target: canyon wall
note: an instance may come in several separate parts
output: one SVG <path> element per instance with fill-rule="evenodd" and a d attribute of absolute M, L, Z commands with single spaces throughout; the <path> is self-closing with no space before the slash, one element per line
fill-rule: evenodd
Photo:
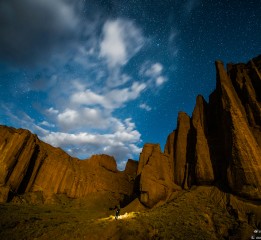
<path fill-rule="evenodd" d="M 126 171 L 121 172 L 117 170 L 116 162 L 113 157 L 105 155 L 95 155 L 86 160 L 81 160 L 71 157 L 61 149 L 53 147 L 39 140 L 37 136 L 24 129 L 16 129 L 3 126 L 0 126 L 0 202 L 6 202 L 10 196 L 23 193 L 40 191 L 46 196 L 53 194 L 64 194 L 72 198 L 79 198 L 91 193 L 106 191 L 123 195 L 132 195 L 133 186 L 138 163 L 130 160 L 127 164 Z"/>
<path fill-rule="evenodd" d="M 187 189 L 194 185 L 216 185 L 222 189 L 251 200 L 261 200 L 261 55 L 246 64 L 228 64 L 226 71 L 222 62 L 216 60 L 216 88 L 209 98 L 209 103 L 206 102 L 202 96 L 197 96 L 196 103 L 191 119 L 186 113 L 180 112 L 178 116 L 177 125 L 177 129 L 169 134 L 163 154 L 157 146 L 152 152 L 146 144 L 140 157 L 137 175 L 140 176 L 140 201 L 145 205 L 150 207 L 158 202 L 162 199 L 168 199 L 170 192 L 178 188 L 172 186 L 177 186 L 183 189 Z M 161 169 L 168 169 L 168 172 Z"/>
<path fill-rule="evenodd" d="M 221 61 L 216 61 L 216 88 L 210 96 L 207 103 L 202 95 L 197 97 L 195 107 L 191 117 L 182 111 L 178 114 L 177 129 L 168 135 L 163 154 L 158 144 L 145 144 L 138 162 L 129 159 L 124 172 L 118 172 L 114 158 L 106 155 L 95 155 L 86 160 L 80 160 L 71 157 L 62 150 L 51 146 L 41 141 L 27 130 L 10 128 L 5 126 L 0 126 L 0 202 L 7 202 L 13 194 L 20 194 L 39 191 L 46 195 L 60 193 L 72 198 L 79 198 L 95 192 L 109 192 L 130 197 L 136 195 L 145 206 L 152 207 L 169 199 L 173 192 L 188 189 L 194 185 L 217 185 L 222 191 L 230 192 L 249 200 L 261 200 L 261 55 L 246 64 L 228 64 L 227 70 Z"/>

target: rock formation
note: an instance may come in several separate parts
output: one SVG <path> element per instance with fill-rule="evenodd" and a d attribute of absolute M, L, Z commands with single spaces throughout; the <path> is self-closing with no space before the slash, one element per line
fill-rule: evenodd
<path fill-rule="evenodd" d="M 174 165 L 169 156 L 161 152 L 159 144 L 145 144 L 142 151 L 140 155 L 140 159 L 138 167 L 137 175 L 140 180 L 140 201 L 145 205 L 149 207 L 153 206 L 158 202 L 167 200 L 171 193 L 177 189 L 181 189 L 174 184 Z"/>
<path fill-rule="evenodd" d="M 141 176 L 140 181 L 140 201 L 145 205 L 150 207 L 166 197 L 169 191 L 177 190 L 174 184 L 186 189 L 194 185 L 217 185 L 222 189 L 233 193 L 247 199 L 257 200 L 261 200 L 261 90 L 261 55 L 246 64 L 228 64 L 226 72 L 222 62 L 216 61 L 217 82 L 215 91 L 209 96 L 209 103 L 206 102 L 202 96 L 198 96 L 194 110 L 191 119 L 186 113 L 180 112 L 178 116 L 177 129 L 168 136 L 163 155 L 160 150 L 159 145 L 145 145 L 140 156 L 138 172 Z M 165 172 L 164 178 L 159 172 L 166 167 L 171 171 Z M 163 188 L 159 179 L 164 179 L 165 188 Z"/>
<path fill-rule="evenodd" d="M 134 181 L 129 180 L 129 175 L 135 175 L 136 171 L 135 167 L 128 167 L 127 173 L 118 171 L 114 157 L 103 155 L 95 155 L 87 160 L 80 160 L 71 157 L 62 150 L 51 146 L 39 140 L 36 135 L 31 134 L 28 130 L 10 128 L 0 125 L 0 201 L 5 203 L 12 193 L 19 194 L 30 192 L 40 191 L 46 196 L 58 193 L 65 194 L 69 197 L 74 198 L 83 197 L 90 193 L 105 191 L 109 191 L 115 193 L 125 195 L 132 195 Z M 127 163 L 127 165 L 136 165 L 132 163 Z"/>
<path fill-rule="evenodd" d="M 168 135 L 163 154 L 158 144 L 145 144 L 140 155 L 139 163 L 129 159 L 124 172 L 118 171 L 113 157 L 102 155 L 94 155 L 90 159 L 81 161 L 68 155 L 62 150 L 51 146 L 41 141 L 37 137 L 26 130 L 10 128 L 0 125 L 0 202 L 6 202 L 11 192 L 20 194 L 28 192 L 40 191 L 46 194 L 62 193 L 75 199 L 97 191 L 107 191 L 127 196 L 131 199 L 135 196 L 139 196 L 141 203 L 148 207 L 152 207 L 169 199 L 174 191 L 189 188 L 193 185 L 215 185 L 224 190 L 240 196 L 246 199 L 261 200 L 261 55 L 246 64 L 228 64 L 226 71 L 222 62 L 216 61 L 217 78 L 215 91 L 209 96 L 208 104 L 201 95 L 197 97 L 196 103 L 191 119 L 186 113 L 180 112 L 178 116 L 177 129 Z"/>
<path fill-rule="evenodd" d="M 261 151 L 257 139 L 259 139 L 260 131 L 260 125 L 256 125 L 256 123 L 260 123 L 261 117 L 260 101 L 259 103 L 256 98 L 258 89 L 254 90 L 249 74 L 254 68 L 240 64 L 227 68 L 237 72 L 237 74 L 227 73 L 224 68 L 223 64 L 220 62 L 216 62 L 217 76 L 217 85 L 218 99 L 220 106 L 220 124 L 222 124 L 223 131 L 223 139 L 219 139 L 225 144 L 224 149 L 226 150 L 224 154 L 225 158 L 225 164 L 227 168 L 227 183 L 230 189 L 235 193 L 251 199 L 261 199 Z M 240 99 L 240 93 L 236 91 L 238 82 L 243 83 L 242 89 L 246 89 L 246 95 L 251 96 L 244 101 L 244 94 Z M 257 127 L 256 131 L 259 132 L 256 139 L 250 127 L 252 125 Z M 249 113 L 255 113 L 255 122 L 253 118 L 253 115 Z M 253 104 L 252 106 L 246 102 L 248 101 Z"/>
<path fill-rule="evenodd" d="M 194 131 L 194 139 L 195 137 L 194 144 L 194 156 L 195 178 L 196 184 L 201 185 L 207 184 L 211 184 L 214 180 L 214 175 L 213 168 L 210 156 L 210 152 L 208 144 L 207 135 L 207 104 L 202 96 L 198 96 L 196 101 L 196 105 L 193 112 L 192 117 L 192 123 Z"/>

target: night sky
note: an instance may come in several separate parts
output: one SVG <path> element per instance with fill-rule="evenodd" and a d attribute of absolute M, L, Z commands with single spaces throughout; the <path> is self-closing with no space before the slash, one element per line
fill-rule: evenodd
<path fill-rule="evenodd" d="M 233 62 L 246 62 L 261 53 L 261 0 L 243 0 L 186 0 L 182 1 L 168 0 L 163 1 L 143 0 L 123 1 L 25 0 L 0 0 L 0 124 L 27 129 L 38 135 L 40 139 L 54 146 L 59 146 L 71 155 L 84 159 L 96 153 L 104 153 L 115 156 L 119 169 L 123 169 L 128 158 L 137 159 L 144 143 L 160 143 L 162 151 L 168 134 L 176 128 L 178 111 L 184 111 L 191 115 L 198 94 L 203 95 L 208 102 L 208 95 L 215 89 L 215 72 L 214 61 L 220 58 L 224 63 Z"/>

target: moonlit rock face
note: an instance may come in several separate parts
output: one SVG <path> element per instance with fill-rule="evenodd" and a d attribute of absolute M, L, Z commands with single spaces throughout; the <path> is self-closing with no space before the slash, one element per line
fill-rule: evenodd
<path fill-rule="evenodd" d="M 196 101 L 196 105 L 193 112 L 192 118 L 192 122 L 194 130 L 194 136 L 195 152 L 194 156 L 195 162 L 195 180 L 198 185 L 204 184 L 211 184 L 214 180 L 214 175 L 213 166 L 211 160 L 209 147 L 207 137 L 206 138 L 207 132 L 207 104 L 202 96 L 198 96 Z"/>
<path fill-rule="evenodd" d="M 228 71 L 225 70 L 222 61 L 216 61 L 217 79 L 217 88 L 210 96 L 208 104 L 201 95 L 197 97 L 196 104 L 191 119 L 186 113 L 180 112 L 178 118 L 177 129 L 168 135 L 163 155 L 158 144 L 145 144 L 139 160 L 138 177 L 140 173 L 140 189 L 141 193 L 140 200 L 143 204 L 150 207 L 160 202 L 165 201 L 168 197 L 168 191 L 173 191 L 178 190 L 177 185 L 181 188 L 186 189 L 194 185 L 211 185 L 215 182 L 225 189 L 229 187 L 234 194 L 239 195 L 248 199 L 261 200 L 261 178 L 261 112 L 260 108 L 261 70 L 261 56 L 252 60 L 247 64 L 228 64 Z"/>
<path fill-rule="evenodd" d="M 10 128 L 4 126 L 0 126 L 0 198 L 1 202 L 6 202 L 9 192 L 22 194 L 29 192 L 40 191 L 46 196 L 58 193 L 67 195 L 68 197 L 75 198 L 83 197 L 91 193 L 100 192 L 113 192 L 117 194 L 132 195 L 133 181 L 129 181 L 126 173 L 118 171 L 115 159 L 107 155 L 95 155 L 86 160 L 80 160 L 71 157 L 61 149 L 53 147 L 41 141 L 27 130 Z M 128 175 L 134 175 L 132 178 L 135 177 L 135 168 L 128 168 Z"/>
<path fill-rule="evenodd" d="M 172 197 L 174 192 L 190 188 L 195 185 L 210 185 L 217 184 L 219 188 L 225 190 L 230 189 L 232 193 L 248 200 L 261 200 L 261 112 L 260 108 L 261 70 L 261 55 L 246 64 L 229 64 L 226 71 L 221 61 L 216 62 L 217 81 L 216 88 L 209 98 L 209 104 L 199 95 L 191 118 L 184 112 L 179 112 L 177 128 L 168 136 L 163 154 L 159 144 L 148 143 L 144 145 L 138 163 L 132 160 L 127 162 L 125 171 L 119 172 L 114 157 L 103 154 L 94 155 L 89 159 L 81 161 L 70 156 L 59 148 L 55 148 L 39 140 L 37 136 L 24 129 L 16 129 L 0 125 L 0 202 L 6 202 L 10 193 L 20 194 L 31 192 L 40 191 L 46 196 L 61 193 L 73 198 L 79 198 L 95 192 L 109 192 L 131 199 L 136 196 L 142 204 L 150 208 L 168 201 Z M 133 130 L 133 123 L 129 120 L 125 120 L 129 130 Z M 127 138 L 130 136 L 122 133 L 117 136 Z M 118 128 L 124 128 L 123 124 Z"/>
<path fill-rule="evenodd" d="M 140 196 L 140 200 L 144 205 L 148 207 L 152 207 L 156 204 L 161 201 L 166 201 L 171 193 L 177 189 L 182 190 L 174 184 L 174 179 L 173 170 L 174 164 L 169 156 L 161 152 L 159 144 L 145 144 L 141 153 L 139 163 L 138 170 L 137 174 L 140 175 L 140 190 L 141 194 Z"/>
<path fill-rule="evenodd" d="M 261 150 L 260 141 L 261 133 L 260 129 L 261 117 L 260 98 L 261 64 L 261 55 L 247 64 L 237 64 L 228 66 L 230 71 L 226 72 L 222 63 L 216 62 L 217 76 L 217 91 L 219 95 L 220 107 L 220 111 L 221 129 L 223 133 L 224 153 L 225 159 L 224 163 L 227 168 L 227 179 L 229 187 L 237 194 L 252 199 L 261 199 Z"/>

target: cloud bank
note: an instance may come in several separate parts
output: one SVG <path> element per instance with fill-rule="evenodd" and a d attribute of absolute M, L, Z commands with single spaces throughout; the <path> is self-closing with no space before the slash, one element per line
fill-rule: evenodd
<path fill-rule="evenodd" d="M 55 51 L 57 53 L 61 53 L 67 48 L 72 46 L 79 33 L 78 30 L 79 19 L 76 10 L 76 4 L 68 1 L 58 0 L 54 1 L 48 0 L 26 0 L 22 1 L 16 0 L 11 0 L 9 1 L 1 1 L 0 4 L 0 59 L 16 65 L 32 64 L 39 61 L 42 63 Z"/>
<path fill-rule="evenodd" d="M 122 170 L 127 159 L 137 157 L 141 150 L 142 138 L 130 113 L 125 118 L 116 113 L 127 107 L 131 102 L 139 100 L 143 93 L 163 85 L 168 80 L 164 73 L 164 67 L 160 62 L 147 60 L 137 70 L 138 74 L 132 76 L 126 69 L 129 63 L 146 45 L 148 37 L 144 35 L 142 28 L 131 19 L 121 18 L 102 17 L 102 13 L 95 11 L 87 17 L 81 14 L 87 7 L 77 1 L 58 0 L 54 1 L 48 0 L 0 1 L 0 64 L 8 63 L 18 69 L 26 69 L 32 75 L 24 79 L 19 85 L 21 89 L 20 94 L 26 94 L 34 96 L 33 101 L 37 98 L 38 102 L 27 102 L 35 108 L 27 112 L 19 110 L 14 105 L 2 104 L 6 115 L 15 126 L 26 128 L 39 135 L 42 140 L 67 151 L 71 155 L 82 158 L 89 157 L 93 154 L 102 153 L 112 155 L 117 159 L 118 165 Z M 140 111 L 151 111 L 152 107 L 144 103 L 137 106 Z"/>

